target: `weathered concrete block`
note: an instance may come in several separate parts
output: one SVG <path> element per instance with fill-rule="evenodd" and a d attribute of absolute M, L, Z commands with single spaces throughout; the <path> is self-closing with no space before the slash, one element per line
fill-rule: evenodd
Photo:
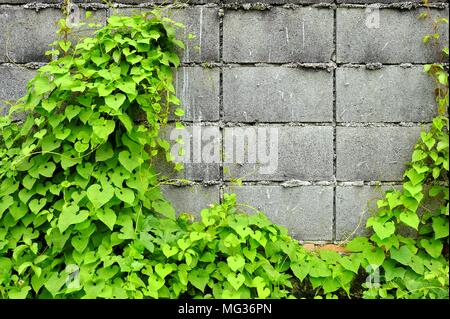
<path fill-rule="evenodd" d="M 21 97 L 26 94 L 26 88 L 28 81 L 32 79 L 35 75 L 34 71 L 21 67 L 10 65 L 0 65 L 0 115 L 6 114 L 10 106 L 9 104 L 15 101 Z"/>
<path fill-rule="evenodd" d="M 377 9 L 367 10 L 363 8 L 337 8 L 337 61 L 342 63 L 346 62 L 361 63 L 371 62 L 392 63 L 410 62 L 419 63 L 432 62 L 438 60 L 437 51 L 431 44 L 422 43 L 423 36 L 432 33 L 432 23 L 428 20 L 418 20 L 418 14 L 423 10 L 409 10 Z M 448 43 L 448 30 L 443 27 L 439 30 L 442 36 L 441 43 Z M 432 10 L 434 18 L 439 16 L 448 17 L 448 9 L 444 10 Z"/>
<path fill-rule="evenodd" d="M 419 138 L 421 129 L 420 127 L 338 127 L 336 140 L 337 144 L 337 179 L 345 181 L 399 181 L 403 180 L 403 173 L 405 169 L 405 163 L 410 160 L 413 147 Z"/>
<path fill-rule="evenodd" d="M 219 190 L 219 186 L 215 185 L 211 186 L 204 186 L 198 185 L 183 187 L 179 187 L 167 185 L 162 185 L 161 190 L 166 199 L 173 205 L 177 213 L 188 213 L 197 217 L 200 216 L 200 211 L 205 208 L 209 207 L 210 204 L 218 203 L 220 199 Z"/>
<path fill-rule="evenodd" d="M 434 96 L 434 83 L 423 71 L 423 66 L 412 66 L 408 68 L 404 68 L 397 66 L 385 66 L 381 69 L 375 70 L 367 70 L 363 68 L 338 68 L 336 74 L 336 89 L 337 121 L 342 122 L 399 122 L 403 121 L 418 122 L 430 121 L 437 113 L 437 109 Z"/>
<path fill-rule="evenodd" d="M 2 32 L 0 32 L 0 62 L 15 62 L 19 63 L 30 62 L 48 62 L 49 58 L 44 53 L 50 49 L 49 44 L 57 39 L 56 31 L 58 30 L 57 21 L 63 17 L 62 12 L 57 9 L 48 8 L 37 11 L 20 7 L 4 7 L 0 9 L 0 24 L 2 27 Z M 106 19 L 106 10 L 98 10 L 93 12 L 92 19 L 97 23 L 104 23 Z M 82 34 L 91 34 L 90 30 L 86 30 Z"/>
<path fill-rule="evenodd" d="M 181 101 L 181 108 L 185 109 L 185 114 L 181 119 L 185 121 L 215 121 L 219 120 L 219 109 L 220 91 L 219 87 L 220 81 L 220 73 L 218 68 L 188 67 L 182 67 L 176 71 L 174 82 L 177 96 Z"/>
<path fill-rule="evenodd" d="M 244 181 L 251 181 L 266 180 L 281 181 L 293 179 L 300 180 L 330 180 L 333 175 L 333 130 L 330 126 L 292 127 L 272 126 L 228 127 L 224 128 L 224 178 L 227 180 L 240 178 Z"/>
<path fill-rule="evenodd" d="M 162 13 L 174 21 L 184 24 L 185 28 L 177 28 L 177 38 L 185 43 L 185 50 L 179 49 L 178 54 L 183 62 L 194 62 L 219 61 L 219 23 L 218 8 L 213 8 L 201 6 L 174 9 Z M 149 8 L 120 8 L 110 10 L 110 14 L 130 15 L 135 14 L 141 11 L 149 11 Z M 192 39 L 188 38 L 189 33 L 196 36 Z"/>
<path fill-rule="evenodd" d="M 270 10 L 260 11 L 253 10 L 249 11 L 231 10 L 225 12 L 223 27 L 223 53 L 225 62 L 328 62 L 331 58 L 333 51 L 333 11 L 309 7 L 293 9 L 274 8 Z"/>
<path fill-rule="evenodd" d="M 290 122 L 294 121 L 307 122 L 331 122 L 333 117 L 333 74 L 324 70 L 301 69 L 277 67 L 241 67 L 224 69 L 224 88 L 223 92 L 224 114 L 225 120 L 236 122 Z"/>
<path fill-rule="evenodd" d="M 365 227 L 367 219 L 371 216 L 376 213 L 376 201 L 382 198 L 386 190 L 393 188 L 393 186 L 338 186 L 336 189 L 336 240 L 344 240 L 352 238 L 356 236 L 367 236 L 372 233 Z"/>
<path fill-rule="evenodd" d="M 172 179 L 184 179 L 196 181 L 218 181 L 220 177 L 221 148 L 222 150 L 221 135 L 219 127 L 213 126 L 190 125 L 183 129 L 176 129 L 172 126 L 168 126 L 162 130 L 160 135 L 165 139 L 170 141 L 171 147 L 170 152 L 176 158 L 176 162 L 184 163 L 184 170 L 176 173 L 173 169 L 173 165 L 168 163 L 165 159 L 165 154 L 160 153 L 155 161 L 156 171 L 161 172 L 161 176 L 166 176 Z M 176 139 L 182 139 L 184 144 L 182 145 L 176 143 Z M 184 153 L 179 153 L 180 148 L 184 149 Z"/>
<path fill-rule="evenodd" d="M 290 188 L 286 188 L 279 186 L 244 186 L 228 188 L 227 191 L 236 193 L 238 202 L 247 204 L 255 207 L 267 215 L 272 222 L 287 227 L 291 235 L 298 240 L 332 240 L 333 214 L 333 187 L 329 186 L 305 186 Z M 253 209 L 248 209 L 240 207 L 249 213 L 254 213 Z"/>

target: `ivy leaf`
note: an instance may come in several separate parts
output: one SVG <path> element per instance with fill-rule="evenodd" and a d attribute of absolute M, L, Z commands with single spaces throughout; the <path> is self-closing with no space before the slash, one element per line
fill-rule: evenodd
<path fill-rule="evenodd" d="M 193 286 L 203 292 L 210 278 L 208 272 L 203 269 L 199 268 L 193 270 L 189 272 L 188 277 L 189 282 L 191 282 Z"/>
<path fill-rule="evenodd" d="M 235 290 L 237 290 L 243 285 L 245 281 L 245 277 L 240 273 L 239 274 L 229 273 L 226 278 L 227 278 L 228 281 Z"/>
<path fill-rule="evenodd" d="M 85 179 L 89 179 L 94 169 L 92 163 L 88 162 L 85 163 L 76 165 L 78 166 L 76 168 L 77 173 Z"/>
<path fill-rule="evenodd" d="M 77 224 L 82 222 L 89 216 L 89 212 L 85 210 L 80 211 L 78 206 L 74 204 L 69 204 L 71 205 L 67 205 L 63 206 L 61 213 L 58 220 L 58 228 L 62 234 L 70 225 L 74 224 Z"/>
<path fill-rule="evenodd" d="M 394 247 L 392 247 L 390 252 L 391 256 L 391 258 L 395 260 L 404 265 L 408 265 L 411 261 L 411 259 L 414 255 L 414 254 L 407 246 L 403 245 L 398 249 Z"/>
<path fill-rule="evenodd" d="M 238 270 L 242 269 L 245 265 L 245 259 L 240 255 L 234 255 L 236 256 L 231 256 L 227 258 L 227 263 L 231 270 L 232 270 L 235 272 Z"/>
<path fill-rule="evenodd" d="M 105 161 L 112 158 L 114 155 L 111 144 L 108 142 L 103 144 L 96 150 L 95 157 L 96 162 L 100 162 Z"/>
<path fill-rule="evenodd" d="M 174 255 L 178 252 L 178 248 L 174 246 L 172 247 L 166 244 L 162 246 L 162 250 L 164 255 L 168 258 L 169 258 Z"/>
<path fill-rule="evenodd" d="M 94 134 L 105 141 L 107 140 L 109 135 L 114 131 L 115 126 L 115 122 L 111 120 L 100 120 L 92 127 Z"/>
<path fill-rule="evenodd" d="M 72 246 L 80 253 L 82 253 L 86 248 L 89 242 L 89 237 L 87 236 L 81 236 L 79 235 L 72 238 L 71 241 Z"/>
<path fill-rule="evenodd" d="M 309 263 L 305 263 L 301 265 L 296 263 L 291 263 L 290 267 L 296 277 L 300 279 L 302 281 L 305 279 L 308 274 L 310 269 L 310 265 Z"/>
<path fill-rule="evenodd" d="M 443 247 L 443 243 L 439 240 L 429 239 L 431 240 L 425 239 L 420 240 L 420 242 L 422 246 L 430 256 L 434 258 L 438 258 L 441 255 Z"/>
<path fill-rule="evenodd" d="M 346 249 L 352 252 L 361 252 L 371 249 L 371 245 L 369 242 L 368 238 L 364 237 L 356 237 L 347 244 Z"/>
<path fill-rule="evenodd" d="M 408 211 L 400 213 L 399 217 L 400 221 L 409 226 L 417 230 L 420 222 L 419 218 L 417 214 L 413 212 L 408 210 Z"/>
<path fill-rule="evenodd" d="M 5 211 L 14 203 L 14 200 L 12 196 L 8 195 L 1 197 L 0 206 L 0 219 Z"/>
<path fill-rule="evenodd" d="M 47 201 L 47 199 L 46 198 L 42 198 L 40 199 L 34 199 L 30 201 L 29 205 L 28 205 L 31 211 L 35 214 L 39 213 L 44 206 L 46 205 Z"/>
<path fill-rule="evenodd" d="M 47 177 L 52 177 L 54 172 L 56 168 L 56 165 L 52 162 L 46 162 L 48 163 L 43 163 L 39 166 L 38 170 L 40 175 Z"/>
<path fill-rule="evenodd" d="M 131 189 L 125 188 L 116 188 L 115 190 L 115 194 L 117 198 L 124 202 L 129 204 L 133 204 L 135 197 L 134 193 Z"/>
<path fill-rule="evenodd" d="M 448 219 L 441 216 L 437 216 L 432 218 L 432 226 L 434 233 L 434 239 L 438 239 L 448 237 L 449 235 L 449 223 Z"/>
<path fill-rule="evenodd" d="M 114 95 L 109 95 L 105 97 L 105 101 L 106 105 L 116 111 L 118 111 L 121 106 L 122 106 L 126 99 L 126 97 L 125 95 L 121 93 L 118 93 Z"/>
<path fill-rule="evenodd" d="M 118 157 L 119 161 L 124 168 L 131 173 L 132 173 L 134 169 L 140 166 L 141 164 L 139 159 L 135 157 L 130 155 L 130 152 L 126 151 L 121 151 Z"/>
<path fill-rule="evenodd" d="M 96 211 L 96 214 L 99 219 L 112 231 L 117 219 L 116 213 L 110 208 L 104 208 Z"/>
<path fill-rule="evenodd" d="M 174 270 L 171 264 L 164 264 L 158 263 L 155 267 L 155 272 L 163 279 L 168 275 Z"/>
<path fill-rule="evenodd" d="M 126 81 L 121 81 L 117 83 L 116 84 L 117 88 L 121 90 L 123 92 L 127 94 L 136 95 L 137 93 L 136 88 L 136 84 L 134 81 L 130 80 Z"/>
<path fill-rule="evenodd" d="M 375 268 L 383 264 L 384 258 L 385 260 L 385 255 L 382 249 L 377 247 L 373 250 L 369 250 L 365 251 L 364 256 L 366 258 L 370 265 L 374 267 Z"/>
<path fill-rule="evenodd" d="M 98 209 L 107 203 L 113 198 L 114 194 L 114 187 L 108 183 L 101 184 L 103 185 L 95 184 L 91 185 L 87 190 L 87 194 L 88 198 L 95 208 Z"/>
<path fill-rule="evenodd" d="M 376 222 L 373 222 L 372 226 L 374 230 L 381 240 L 389 237 L 394 234 L 395 230 L 395 224 L 392 222 L 388 222 L 382 223 L 378 221 L 374 221 Z"/>
<path fill-rule="evenodd" d="M 27 214 L 28 210 L 28 206 L 20 202 L 15 202 L 14 204 L 9 207 L 9 212 L 11 215 L 16 221 L 21 219 L 21 218 Z"/>
<path fill-rule="evenodd" d="M 162 201 L 158 200 L 160 201 L 154 201 L 152 204 L 152 208 L 158 213 L 162 215 L 171 219 L 175 219 L 176 215 L 175 209 L 173 208 L 171 204 L 166 201 Z"/>
<path fill-rule="evenodd" d="M 75 105 L 70 105 L 66 107 L 65 111 L 65 115 L 69 121 L 69 122 L 76 116 L 80 113 L 81 109 L 79 106 Z"/>
<path fill-rule="evenodd" d="M 34 91 L 37 95 L 41 95 L 54 89 L 55 89 L 56 85 L 51 81 L 50 81 L 48 77 L 44 76 L 38 76 L 40 77 L 36 77 L 32 82 L 34 85 Z"/>

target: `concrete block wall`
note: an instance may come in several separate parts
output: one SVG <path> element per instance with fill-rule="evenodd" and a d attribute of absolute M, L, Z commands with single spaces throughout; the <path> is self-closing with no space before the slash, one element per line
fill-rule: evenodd
<path fill-rule="evenodd" d="M 80 8 L 95 10 L 94 17 L 103 24 L 112 13 L 129 14 L 137 10 L 148 10 L 157 3 L 176 4 L 170 14 L 172 18 L 185 24 L 187 29 L 178 31 L 182 40 L 190 32 L 197 36 L 187 41 L 187 48 L 181 53 L 182 65 L 175 76 L 175 87 L 186 111 L 183 119 L 192 134 L 194 126 L 202 126 L 202 135 L 216 136 L 214 142 L 221 151 L 219 161 L 211 163 L 188 163 L 184 171 L 171 177 L 190 180 L 182 186 L 164 185 L 163 190 L 179 212 L 198 213 L 202 208 L 220 200 L 225 192 L 237 192 L 239 201 L 260 208 L 275 222 L 287 227 L 294 237 L 302 241 L 332 242 L 341 241 L 354 234 L 364 234 L 364 221 L 372 211 L 374 198 L 381 196 L 381 191 L 400 185 L 404 168 L 422 128 L 426 127 L 436 113 L 433 94 L 433 84 L 422 71 L 424 64 L 436 60 L 436 52 L 421 41 L 423 35 L 431 32 L 431 22 L 416 19 L 423 8 L 420 0 L 405 2 L 397 0 L 232 0 L 151 1 L 129 0 L 112 1 L 112 8 L 98 0 L 77 0 Z M 56 31 L 55 23 L 61 16 L 61 0 L 0 0 L 0 112 L 7 112 L 8 102 L 19 98 L 25 91 L 27 81 L 32 78 L 35 69 L 47 60 L 44 54 Z M 275 129 L 278 133 L 278 168 L 269 174 L 260 174 L 255 163 L 232 164 L 223 160 L 228 151 L 223 136 L 249 127 Z M 434 0 L 431 11 L 434 16 L 448 17 L 448 0 Z M 444 42 L 448 42 L 448 30 L 440 30 Z M 240 178 L 243 185 L 237 186 L 232 182 Z M 162 165 L 161 170 L 170 172 Z"/>

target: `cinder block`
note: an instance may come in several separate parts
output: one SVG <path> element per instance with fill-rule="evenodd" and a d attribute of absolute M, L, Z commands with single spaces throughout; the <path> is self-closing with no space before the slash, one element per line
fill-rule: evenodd
<path fill-rule="evenodd" d="M 333 117 L 333 78 L 332 73 L 322 70 L 302 69 L 278 67 L 241 67 L 224 69 L 224 88 L 223 92 L 224 114 L 225 120 L 236 122 L 320 122 L 331 122 Z"/>
<path fill-rule="evenodd" d="M 0 115 L 6 114 L 10 106 L 9 103 L 12 103 L 21 97 L 26 94 L 26 88 L 28 81 L 32 79 L 35 75 L 34 71 L 22 67 L 10 65 L 0 65 Z"/>
<path fill-rule="evenodd" d="M 225 12 L 223 23 L 223 53 L 225 62 L 327 62 L 331 59 L 333 52 L 333 10 L 305 7 L 294 9 L 274 8 L 262 11 L 252 10 L 248 11 L 236 10 L 229 10 Z"/>
<path fill-rule="evenodd" d="M 228 188 L 226 191 L 236 193 L 238 203 L 243 203 L 253 206 L 264 213 L 273 222 L 288 228 L 291 235 L 298 240 L 332 240 L 333 216 L 333 187 L 329 186 L 305 186 L 289 188 L 285 188 L 281 186 L 243 186 Z M 249 213 L 254 213 L 254 210 L 243 207 L 239 207 Z"/>
<path fill-rule="evenodd" d="M 177 96 L 181 101 L 181 108 L 185 109 L 185 114 L 181 119 L 185 121 L 215 121 L 219 120 L 219 107 L 220 91 L 219 87 L 220 81 L 220 73 L 218 68 L 188 67 L 182 67 L 176 71 L 174 82 Z"/>
<path fill-rule="evenodd" d="M 190 125 L 183 129 L 176 129 L 172 126 L 167 126 L 160 132 L 160 136 L 170 142 L 171 146 L 171 154 L 176 157 L 176 161 L 184 164 L 184 170 L 176 173 L 173 169 L 173 165 L 168 163 L 165 159 L 165 155 L 161 152 L 155 161 L 155 165 L 156 171 L 160 172 L 161 176 L 165 176 L 171 179 L 183 179 L 197 181 L 218 181 L 220 177 L 221 148 L 222 150 L 221 135 L 219 127 L 213 126 Z M 176 143 L 176 139 L 182 139 L 185 144 L 181 145 Z M 180 147 L 185 150 L 181 156 L 179 152 Z"/>
<path fill-rule="evenodd" d="M 419 139 L 421 127 L 338 127 L 336 140 L 337 144 L 337 179 L 344 181 L 399 181 L 403 180 L 403 173 L 406 167 L 405 163 L 410 161 L 413 147 Z"/>
<path fill-rule="evenodd" d="M 19 63 L 32 62 L 49 62 L 49 57 L 45 56 L 45 52 L 51 49 L 49 44 L 58 39 L 56 32 L 58 30 L 57 21 L 63 17 L 61 10 L 52 8 L 42 9 L 38 11 L 19 7 L 2 7 L 0 10 L 0 24 L 2 27 L 0 34 L 0 62 L 15 62 Z M 106 10 L 98 10 L 93 12 L 92 21 L 100 23 L 104 23 L 106 18 Z M 81 34 L 92 35 L 92 31 L 87 30 Z"/>
<path fill-rule="evenodd" d="M 167 200 L 172 204 L 178 214 L 181 213 L 188 213 L 197 217 L 200 216 L 200 211 L 205 208 L 208 208 L 210 204 L 218 203 L 220 199 L 219 190 L 219 186 L 215 185 L 211 186 L 204 186 L 198 185 L 182 187 L 178 187 L 169 185 L 162 185 L 161 188 L 162 193 Z"/>
<path fill-rule="evenodd" d="M 423 10 L 367 9 L 361 8 L 337 8 L 337 61 L 343 63 L 347 62 L 356 63 L 378 62 L 383 63 L 400 63 L 405 62 L 422 63 L 433 62 L 438 59 L 437 50 L 433 45 L 423 43 L 422 38 L 426 35 L 432 33 L 432 23 L 428 20 L 418 20 L 418 14 Z M 441 44 L 448 43 L 448 30 L 443 25 L 439 30 L 441 34 Z M 444 10 L 431 10 L 434 18 L 440 16 L 448 18 L 448 9 Z"/>
<path fill-rule="evenodd" d="M 185 50 L 179 49 L 178 53 L 182 62 L 194 62 L 219 61 L 219 23 L 218 8 L 200 6 L 172 9 L 162 13 L 166 16 L 175 21 L 183 24 L 186 28 L 177 28 L 177 38 L 185 43 Z M 142 11 L 149 11 L 149 8 L 120 8 L 110 10 L 110 14 L 128 15 L 132 15 Z M 190 33 L 196 36 L 192 39 L 187 38 Z"/>
<path fill-rule="evenodd" d="M 224 130 L 224 178 L 228 180 L 240 178 L 244 181 L 255 181 L 264 180 L 281 181 L 294 179 L 306 181 L 325 180 L 331 180 L 333 175 L 333 128 L 329 126 L 287 127 L 273 125 L 269 126 L 227 127 Z"/>
<path fill-rule="evenodd" d="M 338 68 L 336 74 L 337 121 L 342 122 L 423 122 L 430 121 L 437 113 L 437 108 L 434 96 L 434 82 L 423 72 L 423 66 L 413 66 L 406 68 L 395 66 L 385 66 L 381 69 L 375 70 L 367 70 L 363 68 Z"/>

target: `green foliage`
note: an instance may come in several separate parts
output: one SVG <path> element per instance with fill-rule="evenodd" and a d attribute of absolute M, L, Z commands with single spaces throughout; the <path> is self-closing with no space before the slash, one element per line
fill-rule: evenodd
<path fill-rule="evenodd" d="M 159 129 L 167 123 L 170 104 L 179 104 L 172 83 L 172 69 L 180 64 L 174 48 L 182 45 L 175 37 L 175 23 L 153 12 L 130 18 L 115 16 L 109 17 L 107 26 L 97 31 L 95 38 L 88 38 L 74 46 L 69 40 L 58 41 L 61 57 L 40 68 L 36 77 L 29 82 L 27 94 L 11 110 L 9 116 L 0 118 L 0 295 L 12 297 L 132 297 L 142 254 L 142 247 L 150 248 L 151 239 L 149 233 L 143 232 L 146 215 L 161 215 L 174 219 L 174 210 L 163 198 L 158 187 L 157 175 L 150 163 L 166 142 L 159 137 Z M 65 284 L 67 275 L 75 271 L 70 265 L 75 265 L 80 281 L 76 288 Z M 67 27 L 64 20 L 60 20 L 61 29 L 67 39 Z M 15 116 L 25 117 L 23 123 L 13 122 Z M 134 123 L 135 118 L 141 118 L 146 123 Z"/>

